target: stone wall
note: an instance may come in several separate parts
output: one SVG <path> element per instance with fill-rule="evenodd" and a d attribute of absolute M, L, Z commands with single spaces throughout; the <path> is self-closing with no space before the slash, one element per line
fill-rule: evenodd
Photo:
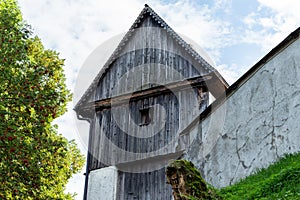
<path fill-rule="evenodd" d="M 276 55 L 271 58 L 264 64 L 258 67 L 257 71 L 249 75 L 243 83 L 217 108 L 209 115 L 199 123 L 194 126 L 188 133 L 190 137 L 190 146 L 184 158 L 193 162 L 202 172 L 202 174 L 207 181 L 217 187 L 223 187 L 233 183 L 261 168 L 266 167 L 284 154 L 298 152 L 300 148 L 300 41 L 299 38 L 291 44 L 287 45 Z"/>

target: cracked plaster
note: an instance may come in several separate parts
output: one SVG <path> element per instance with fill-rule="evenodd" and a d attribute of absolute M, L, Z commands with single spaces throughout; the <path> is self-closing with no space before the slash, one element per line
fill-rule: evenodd
<path fill-rule="evenodd" d="M 193 137 L 191 137 L 190 146 L 183 158 L 193 161 L 201 172 L 206 181 L 217 187 L 223 187 L 232 184 L 259 169 L 267 166 L 285 154 L 292 153 L 300 151 L 300 52 L 300 41 L 299 39 L 293 43 L 262 66 L 262 67 L 216 110 L 199 124 L 195 126 L 200 136 L 195 137 L 195 130 L 191 130 Z M 220 113 L 225 116 L 224 122 L 220 121 Z"/>

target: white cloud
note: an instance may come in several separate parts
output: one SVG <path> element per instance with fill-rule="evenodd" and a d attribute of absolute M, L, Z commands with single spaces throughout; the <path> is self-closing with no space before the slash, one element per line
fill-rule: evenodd
<path fill-rule="evenodd" d="M 248 67 L 242 66 L 238 66 L 238 65 L 234 63 L 230 65 L 226 64 L 221 64 L 216 66 L 216 68 L 224 78 L 227 82 L 230 85 L 234 83 L 240 76 L 246 72 L 247 68 Z"/>
<path fill-rule="evenodd" d="M 253 12 L 246 16 L 243 21 L 248 27 L 245 32 L 245 36 L 243 39 L 245 43 L 251 43 L 260 44 L 264 52 L 268 51 L 275 46 L 280 42 L 290 33 L 299 27 L 300 21 L 300 17 L 299 13 L 300 7 L 300 2 L 293 0 L 287 0 L 283 1 L 279 0 L 257 0 L 260 4 L 255 13 Z"/>
<path fill-rule="evenodd" d="M 268 7 L 275 11 L 275 12 L 280 13 L 286 16 L 292 16 L 293 18 L 297 18 L 299 21 L 300 19 L 299 11 L 300 7 L 300 2 L 295 0 L 283 0 L 285 1 L 279 0 L 258 0 L 258 2 L 262 5 L 260 6 Z"/>
<path fill-rule="evenodd" d="M 214 5 L 213 9 L 216 11 L 221 10 L 226 13 L 228 14 L 232 12 L 232 0 L 216 0 L 214 1 Z"/>
<path fill-rule="evenodd" d="M 249 28 L 252 28 L 256 23 L 255 19 L 254 19 L 256 15 L 257 14 L 253 12 L 249 14 L 242 20 Z"/>

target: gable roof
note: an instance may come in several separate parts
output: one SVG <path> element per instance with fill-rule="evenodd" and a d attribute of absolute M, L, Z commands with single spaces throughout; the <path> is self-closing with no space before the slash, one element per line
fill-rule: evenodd
<path fill-rule="evenodd" d="M 183 37 L 180 36 L 151 8 L 145 3 L 145 6 L 135 21 L 116 48 L 95 78 L 77 103 L 74 108 L 75 111 L 79 110 L 80 106 L 82 106 L 85 102 L 89 100 L 90 96 L 96 88 L 99 81 L 110 67 L 111 65 L 119 55 L 135 31 L 139 26 L 141 24 L 142 20 L 147 13 L 159 24 L 160 24 L 161 28 L 165 29 L 168 34 L 183 48 L 205 69 L 210 73 L 214 73 L 220 81 L 222 85 L 227 89 L 229 85 L 216 69 L 211 66 L 199 53 L 192 48 L 193 47 L 181 38 Z"/>

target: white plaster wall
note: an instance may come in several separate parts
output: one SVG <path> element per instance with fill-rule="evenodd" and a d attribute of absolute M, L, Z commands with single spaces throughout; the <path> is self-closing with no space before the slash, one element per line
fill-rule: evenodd
<path fill-rule="evenodd" d="M 286 154 L 300 151 L 300 44 L 300 40 L 298 39 L 263 66 L 223 104 L 215 111 L 191 131 L 191 137 L 190 146 L 186 153 L 185 158 L 192 161 L 202 172 L 202 174 L 206 180 L 215 186 L 222 187 L 229 185 L 263 167 L 267 167 L 271 163 Z"/>
<path fill-rule="evenodd" d="M 116 167 L 112 166 L 110 167 L 103 168 L 96 170 L 94 170 L 89 173 L 88 187 L 87 200 L 116 200 L 116 195 L 118 171 Z"/>

